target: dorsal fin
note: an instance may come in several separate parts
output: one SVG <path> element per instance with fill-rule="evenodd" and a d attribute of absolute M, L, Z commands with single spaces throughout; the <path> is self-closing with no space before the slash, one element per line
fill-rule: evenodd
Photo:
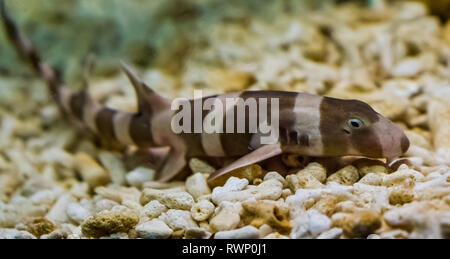
<path fill-rule="evenodd" d="M 170 100 L 159 95 L 155 92 L 146 84 L 138 78 L 136 74 L 131 67 L 122 61 L 121 64 L 124 71 L 135 89 L 138 107 L 138 111 L 142 113 L 147 113 L 152 111 L 156 112 L 170 108 Z"/>

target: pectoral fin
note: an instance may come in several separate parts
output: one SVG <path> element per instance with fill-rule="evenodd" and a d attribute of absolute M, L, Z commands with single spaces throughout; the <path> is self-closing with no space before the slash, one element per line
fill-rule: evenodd
<path fill-rule="evenodd" d="M 181 174 L 184 168 L 187 164 L 185 157 L 185 153 L 186 152 L 174 149 L 169 151 L 169 153 L 166 160 L 161 169 L 158 176 L 158 180 L 162 182 L 167 182 L 175 178 Z"/>
<path fill-rule="evenodd" d="M 208 183 L 214 183 L 218 178 L 226 177 L 227 173 L 245 166 L 251 165 L 267 159 L 278 155 L 282 153 L 281 147 L 279 143 L 275 144 L 265 145 L 240 158 L 228 165 L 218 170 L 214 173 L 210 175 L 208 179 Z"/>

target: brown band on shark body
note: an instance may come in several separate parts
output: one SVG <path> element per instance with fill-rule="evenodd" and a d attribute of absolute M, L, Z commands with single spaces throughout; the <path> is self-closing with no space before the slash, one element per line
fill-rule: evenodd
<path fill-rule="evenodd" d="M 252 134 L 248 133 L 224 133 L 220 135 L 220 136 L 223 148 L 225 150 L 225 154 L 228 156 L 232 156 L 241 155 L 246 153 L 250 150 L 249 148 L 249 144 L 251 140 Z"/>
<path fill-rule="evenodd" d="M 194 117 L 195 119 L 194 105 L 193 100 L 190 100 L 191 110 L 190 116 L 191 122 L 191 133 L 187 133 L 183 132 L 180 135 L 183 139 L 187 146 L 191 147 L 189 148 L 187 156 L 193 157 L 191 156 L 202 156 L 206 155 L 206 154 L 203 148 L 202 137 L 202 133 L 194 133 Z M 202 104 L 203 106 L 203 101 Z"/>
<path fill-rule="evenodd" d="M 253 134 L 249 133 L 249 120 L 250 112 L 248 106 L 245 106 L 244 115 L 245 119 L 244 132 L 242 133 L 238 133 L 238 123 L 240 123 L 238 120 L 238 105 L 240 101 L 245 101 L 249 98 L 254 97 L 258 105 L 258 100 L 257 91 L 254 92 L 250 91 L 245 91 L 237 94 L 231 97 L 234 98 L 238 98 L 232 104 L 234 105 L 231 107 L 227 107 L 228 112 L 225 115 L 223 119 L 223 125 L 224 133 L 220 134 L 220 140 L 223 151 L 226 155 L 231 156 L 241 155 L 249 151 L 249 145 Z M 227 127 L 230 127 L 227 122 L 227 118 L 231 118 L 230 113 L 231 111 L 233 116 L 231 120 L 233 125 L 232 129 L 232 133 L 227 133 Z"/>
<path fill-rule="evenodd" d="M 224 132 L 219 136 L 220 138 L 221 145 L 225 154 L 228 156 L 233 156 L 240 155 L 249 151 L 249 142 L 250 144 L 252 134 L 248 132 L 249 125 L 248 120 L 249 111 L 248 107 L 245 107 L 244 115 L 246 119 L 244 127 L 244 133 L 238 133 L 238 115 L 237 102 L 234 102 L 232 107 L 228 107 L 228 113 L 224 115 L 223 122 Z M 233 122 L 232 132 L 227 133 L 227 127 L 230 127 L 227 122 L 227 118 L 232 118 L 229 120 Z M 242 98 L 242 93 L 241 93 L 235 97 L 238 98 Z M 232 111 L 233 118 L 230 113 Z"/>
<path fill-rule="evenodd" d="M 290 131 L 288 137 L 289 135 L 289 141 L 294 144 L 297 144 L 298 146 L 299 142 L 298 133 L 295 131 Z"/>
<path fill-rule="evenodd" d="M 78 120 L 82 121 L 84 113 L 83 115 L 84 108 L 86 104 L 87 100 L 88 97 L 86 92 L 82 91 L 71 95 L 70 102 L 70 109 L 72 113 Z"/>
<path fill-rule="evenodd" d="M 129 130 L 130 132 L 130 136 L 135 144 L 140 147 L 149 147 L 153 145 L 154 145 L 153 135 L 152 134 L 151 119 L 150 115 L 148 115 L 143 113 L 139 113 L 134 115 L 131 119 Z"/>
<path fill-rule="evenodd" d="M 279 141 L 281 144 L 286 145 L 288 144 L 289 133 L 288 129 L 284 128 L 280 128 L 279 135 Z"/>
<path fill-rule="evenodd" d="M 320 130 L 322 139 L 323 149 L 323 153 L 327 155 L 331 155 L 335 154 L 344 153 L 348 150 L 349 145 L 348 138 L 344 135 L 339 132 L 343 130 L 335 126 L 340 125 L 345 116 L 344 111 L 344 107 L 338 102 L 334 98 L 324 97 L 320 105 Z"/>
<path fill-rule="evenodd" d="M 179 134 L 182 138 L 186 145 L 190 147 L 187 154 L 185 154 L 189 157 L 200 156 L 209 156 L 204 149 L 203 145 L 202 136 L 203 133 L 194 133 L 194 127 L 195 119 L 198 114 L 195 114 L 195 102 L 200 102 L 202 111 L 202 123 L 203 120 L 209 112 L 204 112 L 203 107 L 204 101 L 211 98 L 215 98 L 219 95 L 214 95 L 212 96 L 204 97 L 200 99 L 192 99 L 188 100 L 190 108 L 191 108 L 189 117 L 190 121 L 190 132 L 183 132 Z M 181 112 L 181 108 L 177 110 L 176 109 L 175 113 Z M 183 125 L 186 122 L 182 121 Z M 184 120 L 189 118 L 183 118 Z"/>
<path fill-rule="evenodd" d="M 111 143 L 117 142 L 117 141 L 114 130 L 114 117 L 115 115 L 118 111 L 108 108 L 102 108 L 96 115 L 96 125 L 98 130 L 99 136 L 103 139 L 108 142 L 113 142 Z"/>
<path fill-rule="evenodd" d="M 296 100 L 299 94 L 295 92 L 287 92 L 275 91 L 273 95 L 269 96 L 269 98 L 278 98 L 283 101 L 279 103 L 279 125 L 280 129 L 283 129 L 287 132 L 281 132 L 284 130 L 280 130 L 280 138 L 284 138 L 286 141 L 289 136 L 289 132 L 293 129 L 295 122 L 294 109 L 296 104 Z"/>
<path fill-rule="evenodd" d="M 192 157 L 205 156 L 206 154 L 203 148 L 202 141 L 201 133 L 181 133 L 180 135 L 183 139 L 187 147 L 189 145 L 189 149 L 187 154 L 185 154 L 189 157 Z"/>
<path fill-rule="evenodd" d="M 405 136 L 401 138 L 401 148 L 403 153 L 405 153 L 408 149 L 410 145 L 410 143 L 407 137 Z"/>
<path fill-rule="evenodd" d="M 299 143 L 300 145 L 308 147 L 309 145 L 309 136 L 306 134 L 301 134 L 299 139 Z"/>
<path fill-rule="evenodd" d="M 322 142 L 324 146 L 324 154 L 329 155 L 334 155 L 343 153 L 347 153 L 355 149 L 360 152 L 367 154 L 369 153 L 376 157 L 383 157 L 383 152 L 380 140 L 377 136 L 369 134 L 368 129 L 359 129 L 353 132 L 347 132 L 347 134 L 341 134 L 344 132 L 343 123 L 355 116 L 362 118 L 372 125 L 379 120 L 379 115 L 366 103 L 356 100 L 344 100 L 328 97 L 324 97 L 320 106 L 320 112 L 321 116 L 320 121 L 320 130 L 322 134 Z M 370 143 L 376 143 L 371 145 Z"/>
<path fill-rule="evenodd" d="M 352 99 L 347 100 L 345 99 L 340 99 L 329 97 L 324 97 L 322 104 L 326 108 L 328 108 L 327 111 L 330 112 L 334 111 L 335 112 L 330 114 L 345 116 L 343 115 L 351 116 L 353 111 L 359 115 L 367 119 L 372 123 L 379 121 L 378 113 L 371 107 L 366 103 L 358 100 Z"/>

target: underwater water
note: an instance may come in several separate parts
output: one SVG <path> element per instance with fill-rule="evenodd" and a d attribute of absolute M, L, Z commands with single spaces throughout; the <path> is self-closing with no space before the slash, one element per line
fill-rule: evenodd
<path fill-rule="evenodd" d="M 241 139 L 231 137 L 217 145 L 217 139 L 195 136 L 181 143 L 170 135 L 170 149 L 202 149 L 207 155 L 186 156 L 183 173 L 173 172 L 178 176 L 168 182 L 157 181 L 161 170 L 168 164 L 175 167 L 179 161 L 160 157 L 158 151 L 140 147 L 147 133 L 132 122 L 124 131 L 125 120 L 114 122 L 113 115 L 86 119 L 88 112 L 98 115 L 86 100 L 64 101 L 64 95 L 49 90 L 41 76 L 57 79 L 40 66 L 40 75 L 16 53 L 4 30 L 0 34 L 0 238 L 227 238 L 270 239 L 323 238 L 450 238 L 450 24 L 447 20 L 450 1 L 285 1 L 153 0 L 6 1 L 6 9 L 20 31 L 26 35 L 43 62 L 52 66 L 66 88 L 74 92 L 84 90 L 100 105 L 128 114 L 164 114 L 164 99 L 193 98 L 197 90 L 205 96 L 257 90 L 307 93 L 305 102 L 317 100 L 323 96 L 363 101 L 392 123 L 376 133 L 377 141 L 369 131 L 350 141 L 344 141 L 332 134 L 324 140 L 333 129 L 318 126 L 334 120 L 342 113 L 359 114 L 362 105 L 336 105 L 328 110 L 315 106 L 298 107 L 307 117 L 295 120 L 300 126 L 311 130 L 304 138 L 296 131 L 296 146 L 307 146 L 301 153 L 286 152 L 270 158 L 267 149 L 255 154 L 256 159 L 234 170 L 222 170 L 230 163 L 245 158 L 250 151 Z M 122 61 L 130 65 L 139 79 L 156 93 L 136 92 L 120 65 Z M 238 153 L 213 159 L 208 154 L 225 152 L 226 147 Z M 348 124 L 368 126 L 368 120 L 349 117 Z M 409 144 L 401 143 L 394 131 L 407 136 Z M 153 141 L 168 132 L 152 130 Z M 289 104 L 293 99 L 282 99 L 281 106 Z M 126 145 L 116 145 L 123 139 L 130 140 Z M 322 145 L 319 150 L 315 145 L 317 138 Z M 218 172 L 226 172 L 212 180 Z M 381 148 L 383 156 L 374 151 Z M 267 91 L 262 96 L 272 97 Z"/>

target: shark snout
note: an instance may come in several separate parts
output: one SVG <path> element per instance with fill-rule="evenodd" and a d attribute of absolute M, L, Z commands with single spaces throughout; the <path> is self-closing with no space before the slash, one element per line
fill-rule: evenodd
<path fill-rule="evenodd" d="M 383 117 L 380 123 L 380 128 L 379 126 L 378 136 L 380 140 L 383 155 L 385 158 L 392 159 L 398 157 L 404 154 L 408 150 L 410 143 L 402 128 L 398 125 Z"/>

